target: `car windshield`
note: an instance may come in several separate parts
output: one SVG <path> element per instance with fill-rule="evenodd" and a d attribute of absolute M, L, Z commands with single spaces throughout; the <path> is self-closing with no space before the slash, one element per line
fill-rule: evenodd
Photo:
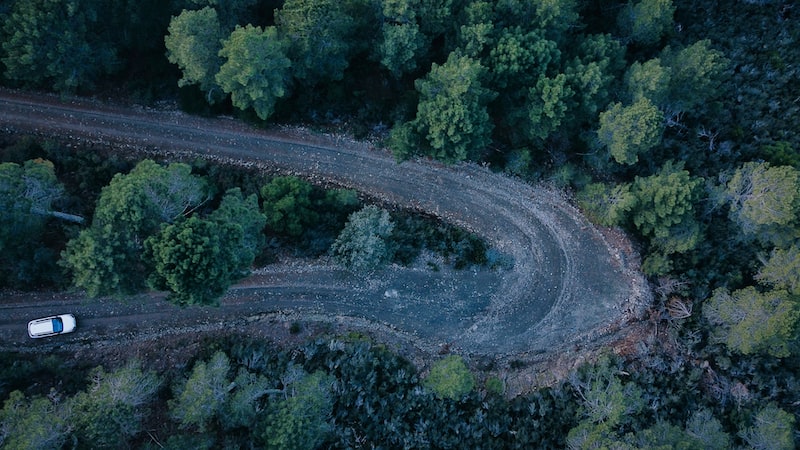
<path fill-rule="evenodd" d="M 55 333 L 59 333 L 63 331 L 63 324 L 61 319 L 59 318 L 55 318 L 53 319 L 52 320 L 53 332 Z"/>

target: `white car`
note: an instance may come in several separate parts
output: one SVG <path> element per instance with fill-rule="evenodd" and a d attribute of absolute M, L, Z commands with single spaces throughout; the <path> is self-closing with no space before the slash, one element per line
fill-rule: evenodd
<path fill-rule="evenodd" d="M 76 318 L 71 314 L 63 314 L 59 315 L 33 320 L 28 323 L 28 333 L 31 338 L 39 338 L 46 337 L 73 332 L 76 327 Z"/>

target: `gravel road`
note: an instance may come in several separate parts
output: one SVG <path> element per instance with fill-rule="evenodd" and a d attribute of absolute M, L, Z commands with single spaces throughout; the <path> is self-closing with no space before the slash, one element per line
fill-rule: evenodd
<path fill-rule="evenodd" d="M 59 346 L 113 338 L 117 332 L 143 336 L 173 327 L 225 327 L 231 322 L 277 311 L 370 322 L 403 335 L 429 349 L 448 342 L 465 353 L 495 355 L 551 352 L 592 341 L 624 327 L 651 298 L 644 279 L 629 265 L 630 255 L 611 245 L 605 234 L 593 227 L 559 192 L 521 182 L 472 164 L 449 166 L 422 160 L 396 163 L 388 152 L 341 136 L 310 133 L 301 129 L 272 128 L 261 129 L 229 119 L 204 119 L 177 112 L 113 106 L 85 99 L 70 99 L 0 89 L 0 131 L 31 134 L 70 142 L 104 144 L 123 151 L 148 152 L 175 158 L 200 157 L 302 176 L 316 182 L 351 188 L 386 203 L 425 212 L 475 232 L 513 261 L 513 268 L 494 271 L 435 272 L 394 267 L 366 277 L 327 266 L 277 266 L 266 269 L 230 291 L 219 308 L 176 309 L 157 296 L 136 297 L 126 301 L 90 300 L 59 294 L 47 297 L 8 293 L 0 303 L 0 349 L 53 345 L 32 343 L 25 336 L 25 322 L 38 315 L 71 311 L 79 317 L 79 330 L 72 337 L 62 336 Z"/>

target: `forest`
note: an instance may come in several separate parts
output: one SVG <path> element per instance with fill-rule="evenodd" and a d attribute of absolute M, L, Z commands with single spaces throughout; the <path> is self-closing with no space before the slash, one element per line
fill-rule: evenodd
<path fill-rule="evenodd" d="M 799 443 L 800 169 L 799 11 L 792 2 L 776 0 L 241 0 L 5 0 L 0 5 L 0 85 L 146 105 L 175 104 L 191 114 L 232 116 L 254 124 L 290 123 L 377 140 L 399 160 L 427 158 L 451 165 L 470 160 L 523 180 L 562 189 L 597 226 L 622 228 L 635 241 L 655 296 L 648 320 L 667 331 L 638 345 L 633 356 L 599 358 L 554 385 L 507 399 L 503 381 L 457 355 L 442 356 L 424 372 L 385 346 L 357 334 L 319 337 L 293 349 L 233 339 L 209 342 L 186 369 L 160 373 L 137 360 L 118 367 L 72 368 L 73 378 L 46 382 L 70 362 L 5 353 L 0 380 L 0 446 L 11 448 L 793 448 Z M 112 151 L 76 152 L 58 143 L 4 134 L 0 143 L 0 284 L 13 289 L 80 289 L 90 296 L 125 295 L 147 289 L 167 291 L 175 304 L 211 304 L 250 269 L 285 251 L 310 257 L 327 255 L 356 271 L 412 260 L 424 248 L 441 254 L 455 266 L 493 265 L 492 252 L 480 238 L 435 220 L 370 204 L 350 190 L 320 188 L 295 177 L 271 177 L 199 161 L 133 160 Z M 191 267 L 178 263 L 187 253 L 202 264 Z"/>

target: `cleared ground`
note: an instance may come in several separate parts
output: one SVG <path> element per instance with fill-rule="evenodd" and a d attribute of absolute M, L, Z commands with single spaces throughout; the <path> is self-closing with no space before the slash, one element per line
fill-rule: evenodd
<path fill-rule="evenodd" d="M 622 327 L 650 297 L 644 281 L 629 265 L 623 250 L 616 248 L 557 192 L 540 187 L 534 187 L 474 165 L 448 167 L 425 161 L 395 162 L 387 152 L 336 135 L 317 135 L 294 129 L 258 129 L 228 119 L 203 119 L 176 112 L 153 111 L 110 106 L 85 100 L 62 101 L 57 98 L 0 90 L 0 130 L 11 133 L 26 133 L 84 143 L 102 143 L 124 151 L 151 152 L 167 156 L 197 156 L 304 176 L 316 182 L 353 188 L 381 201 L 425 212 L 475 232 L 513 261 L 513 267 L 495 272 L 481 271 L 435 272 L 394 267 L 365 277 L 326 266 L 284 265 L 268 268 L 229 293 L 221 307 L 176 311 L 160 299 L 122 304 L 59 298 L 61 310 L 80 303 L 79 332 L 59 342 L 65 345 L 105 338 L 103 328 L 126 322 L 126 334 L 147 336 L 167 327 L 181 327 L 180 318 L 220 329 L 229 321 L 287 310 L 310 317 L 367 322 L 402 335 L 429 350 L 446 343 L 466 353 L 492 355 L 549 353 L 585 344 Z M 24 321 L 55 307 L 7 294 L 0 307 L 0 336 L 5 348 L 31 345 L 24 338 Z"/>

